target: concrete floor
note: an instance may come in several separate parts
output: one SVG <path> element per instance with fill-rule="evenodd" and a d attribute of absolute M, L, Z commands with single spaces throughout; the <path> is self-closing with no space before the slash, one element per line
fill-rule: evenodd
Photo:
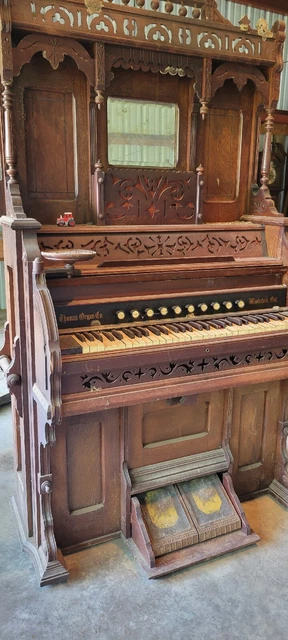
<path fill-rule="evenodd" d="M 30 558 L 20 548 L 13 516 L 9 503 L 14 487 L 10 406 L 0 407 L 0 504 L 1 508 L 0 531 L 1 552 L 0 559 L 0 640 L 28 640 L 125 640 L 163 640 L 273 640 L 288 640 L 288 554 L 287 535 L 288 513 L 267 496 L 245 504 L 246 513 L 253 527 L 261 535 L 262 541 L 256 546 L 155 581 L 148 580 L 120 540 L 66 557 L 71 576 L 69 583 L 39 589 Z"/>
<path fill-rule="evenodd" d="M 245 510 L 252 527 L 261 537 L 261 542 L 256 546 L 155 581 L 149 581 L 121 541 L 115 541 L 66 557 L 66 562 L 71 575 L 69 583 L 39 588 L 30 558 L 21 551 L 10 503 L 14 488 L 11 415 L 9 406 L 0 406 L 0 640 L 96 640 L 238 640 L 288 640 L 288 513 L 269 497 L 265 496 L 245 504 Z"/>

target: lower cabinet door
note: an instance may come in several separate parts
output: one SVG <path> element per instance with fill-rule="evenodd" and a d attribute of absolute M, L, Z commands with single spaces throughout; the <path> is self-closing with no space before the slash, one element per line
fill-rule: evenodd
<path fill-rule="evenodd" d="M 233 472 L 233 483 L 238 496 L 244 496 L 260 490 L 266 489 L 273 480 L 275 463 L 277 436 L 277 428 L 281 401 L 280 397 L 281 383 L 277 381 L 265 384 L 245 386 L 234 390 L 234 394 L 232 421 L 231 451 L 234 459 Z"/>
<path fill-rule="evenodd" d="M 93 414 L 68 418 L 57 428 L 56 445 L 51 452 L 53 481 L 52 508 L 57 545 L 61 548 L 68 547 L 111 534 L 120 530 L 120 415 L 117 409 Z"/>

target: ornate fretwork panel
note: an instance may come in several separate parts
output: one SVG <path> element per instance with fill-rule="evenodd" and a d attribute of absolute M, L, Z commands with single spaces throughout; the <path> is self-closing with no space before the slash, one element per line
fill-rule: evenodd
<path fill-rule="evenodd" d="M 146 366 L 128 366 L 114 369 L 110 361 L 110 366 L 100 365 L 95 373 L 79 375 L 62 375 L 62 388 L 64 395 L 70 390 L 75 393 L 91 391 L 96 394 L 103 389 L 109 389 L 162 381 L 180 378 L 187 378 L 203 374 L 217 375 L 221 372 L 233 372 L 245 368 L 280 363 L 288 359 L 288 350 L 287 345 L 281 349 L 248 350 L 244 353 L 238 354 L 232 353 L 222 356 L 219 349 L 219 355 L 196 358 L 186 358 L 180 359 L 176 355 L 175 360 L 166 361 L 160 364 L 153 364 Z"/>
<path fill-rule="evenodd" d="M 209 0 L 203 6 L 202 11 L 198 9 L 193 15 L 184 6 L 176 4 L 178 16 L 172 15 L 173 3 L 169 2 L 164 5 L 166 10 L 162 11 L 162 3 L 152 3 L 154 11 L 143 9 L 142 3 L 133 8 L 133 14 L 130 6 L 117 5 L 112 2 L 103 2 L 102 11 L 99 3 L 99 11 L 87 11 L 87 6 L 79 0 L 50 3 L 44 0 L 22 0 L 20 4 L 17 0 L 11 0 L 13 21 L 16 26 L 25 24 L 28 28 L 33 23 L 33 29 L 45 30 L 47 32 L 56 32 L 94 39 L 109 40 L 115 42 L 148 46 L 156 45 L 164 48 L 168 46 L 181 53 L 207 55 L 222 58 L 229 55 L 238 60 L 252 58 L 260 63 L 269 64 L 275 60 L 275 52 L 274 39 L 282 44 L 282 30 L 279 24 L 267 39 L 259 36 L 256 30 L 250 29 L 248 33 L 226 22 L 217 10 L 216 2 Z M 217 25 L 217 34 L 214 30 Z"/>
<path fill-rule="evenodd" d="M 105 175 L 105 218 L 106 224 L 162 224 L 190 222 L 195 222 L 196 176 L 191 172 L 180 172 L 127 169 L 123 170 L 111 169 Z"/>

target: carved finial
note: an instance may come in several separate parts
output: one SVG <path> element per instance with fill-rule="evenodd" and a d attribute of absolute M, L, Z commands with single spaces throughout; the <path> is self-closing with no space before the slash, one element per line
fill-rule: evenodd
<path fill-rule="evenodd" d="M 246 14 L 241 18 L 240 22 L 239 20 L 240 30 L 246 32 L 248 32 L 249 31 L 251 22 Z"/>
<path fill-rule="evenodd" d="M 209 113 L 208 103 L 205 101 L 201 101 L 200 113 L 203 121 L 205 120 L 205 116 Z"/>
<path fill-rule="evenodd" d="M 192 9 L 192 18 L 197 19 L 199 19 L 201 16 L 201 10 L 198 8 L 196 7 Z"/>
<path fill-rule="evenodd" d="M 187 13 L 187 9 L 184 4 L 184 0 L 181 0 L 181 5 L 179 9 L 179 15 L 182 17 L 186 17 Z"/>
<path fill-rule="evenodd" d="M 273 38 L 273 34 L 272 31 L 269 31 L 268 26 L 266 19 L 260 17 L 256 24 L 257 31 L 258 35 L 262 37 L 265 41 L 268 38 Z"/>
<path fill-rule="evenodd" d="M 202 177 L 204 173 L 204 169 L 202 165 L 200 164 L 196 169 L 196 173 L 200 176 L 198 177 Z"/>
<path fill-rule="evenodd" d="M 103 91 L 99 89 L 96 89 L 95 103 L 97 104 L 99 110 L 101 107 L 101 105 L 103 105 L 105 100 L 104 98 Z"/>
<path fill-rule="evenodd" d="M 99 170 L 103 171 L 103 165 L 100 159 L 99 158 L 96 164 L 95 162 L 95 170 Z"/>
<path fill-rule="evenodd" d="M 91 15 L 95 13 L 99 13 L 102 9 L 103 4 L 103 0 L 84 0 L 85 4 L 86 5 L 88 14 Z"/>

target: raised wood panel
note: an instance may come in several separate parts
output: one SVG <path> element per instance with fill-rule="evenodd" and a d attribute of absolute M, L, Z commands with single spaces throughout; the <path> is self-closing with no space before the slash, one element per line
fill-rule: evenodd
<path fill-rule="evenodd" d="M 240 157 L 242 142 L 242 130 L 243 120 L 241 110 L 237 109 L 221 109 L 212 107 L 209 112 L 207 119 L 207 134 L 209 139 L 213 139 L 213 153 L 207 154 L 206 159 L 206 170 L 207 174 L 206 189 L 206 202 L 216 201 L 228 202 L 232 202 L 237 199 L 239 191 L 240 169 Z M 217 165 L 215 172 L 215 164 Z"/>
<path fill-rule="evenodd" d="M 105 461 L 103 459 L 102 432 L 102 422 L 95 421 L 95 424 L 75 424 L 70 427 L 67 432 L 67 457 L 69 461 L 69 465 L 67 470 L 68 490 L 68 507 L 71 513 L 81 509 L 87 509 L 91 507 L 97 508 L 103 508 L 103 485 Z M 85 459 L 85 465 L 82 464 Z"/>
<path fill-rule="evenodd" d="M 57 430 L 57 437 L 56 446 L 51 450 L 52 458 L 52 471 L 53 483 L 52 506 L 56 539 L 60 548 L 65 548 L 114 533 L 120 531 L 120 418 L 118 409 L 106 412 L 74 417 L 68 421 L 64 421 Z"/>
<path fill-rule="evenodd" d="M 234 392 L 232 424 L 231 448 L 234 460 L 233 471 L 233 481 L 236 492 L 241 496 L 247 495 L 256 491 L 268 488 L 274 477 L 274 473 L 279 413 L 281 400 L 280 395 L 281 387 L 279 382 L 237 388 Z"/>
<path fill-rule="evenodd" d="M 190 439 L 207 435 L 211 420 L 209 419 L 209 415 L 211 407 L 210 402 L 206 398 L 201 402 L 197 402 L 197 413 L 191 410 L 191 406 L 163 406 L 164 403 L 157 402 L 149 403 L 144 407 L 142 426 L 142 441 L 144 447 L 160 446 L 163 444 L 168 444 L 185 439 Z"/>
<path fill-rule="evenodd" d="M 260 389 L 256 391 L 251 391 L 242 395 L 240 403 L 240 413 L 239 417 L 242 429 L 249 432 L 249 438 L 240 437 L 239 446 L 239 456 L 238 460 L 239 470 L 243 471 L 248 467 L 252 465 L 263 464 L 263 451 L 265 422 L 267 418 L 267 412 L 268 408 L 267 403 L 268 398 L 267 389 Z"/>
<path fill-rule="evenodd" d="M 172 404 L 168 401 L 157 401 L 128 408 L 126 456 L 129 468 L 134 468 L 178 458 L 215 449 L 221 446 L 224 422 L 224 405 L 225 392 L 219 391 L 215 393 L 201 394 L 197 396 L 186 397 L 181 400 L 182 403 Z"/>
<path fill-rule="evenodd" d="M 72 211 L 77 223 L 86 223 L 90 218 L 90 194 L 89 110 L 90 90 L 86 77 L 77 68 L 74 62 L 67 56 L 55 71 L 41 54 L 36 54 L 28 65 L 24 65 L 19 76 L 14 79 L 14 114 L 15 142 L 17 151 L 19 180 L 25 213 L 45 224 L 55 224 L 57 217 L 67 211 Z"/>
<path fill-rule="evenodd" d="M 240 93 L 232 80 L 228 80 L 216 93 L 209 105 L 209 111 L 204 121 L 198 115 L 197 148 L 197 164 L 201 163 L 204 168 L 203 218 L 204 222 L 233 222 L 239 220 L 247 208 L 251 184 L 253 180 L 253 167 L 250 163 L 250 155 L 254 153 L 254 149 L 256 130 L 256 120 L 251 117 L 256 99 L 254 86 L 249 82 Z"/>
<path fill-rule="evenodd" d="M 25 124 L 26 142 L 28 189 L 30 198 L 44 199 L 48 198 L 68 200 L 75 198 L 75 167 L 73 119 L 74 99 L 72 94 L 64 91 L 49 91 L 29 88 L 25 90 L 24 100 L 26 119 Z M 53 144 L 51 144 L 51 137 L 47 136 L 46 125 L 48 120 L 49 126 L 53 131 Z"/>

